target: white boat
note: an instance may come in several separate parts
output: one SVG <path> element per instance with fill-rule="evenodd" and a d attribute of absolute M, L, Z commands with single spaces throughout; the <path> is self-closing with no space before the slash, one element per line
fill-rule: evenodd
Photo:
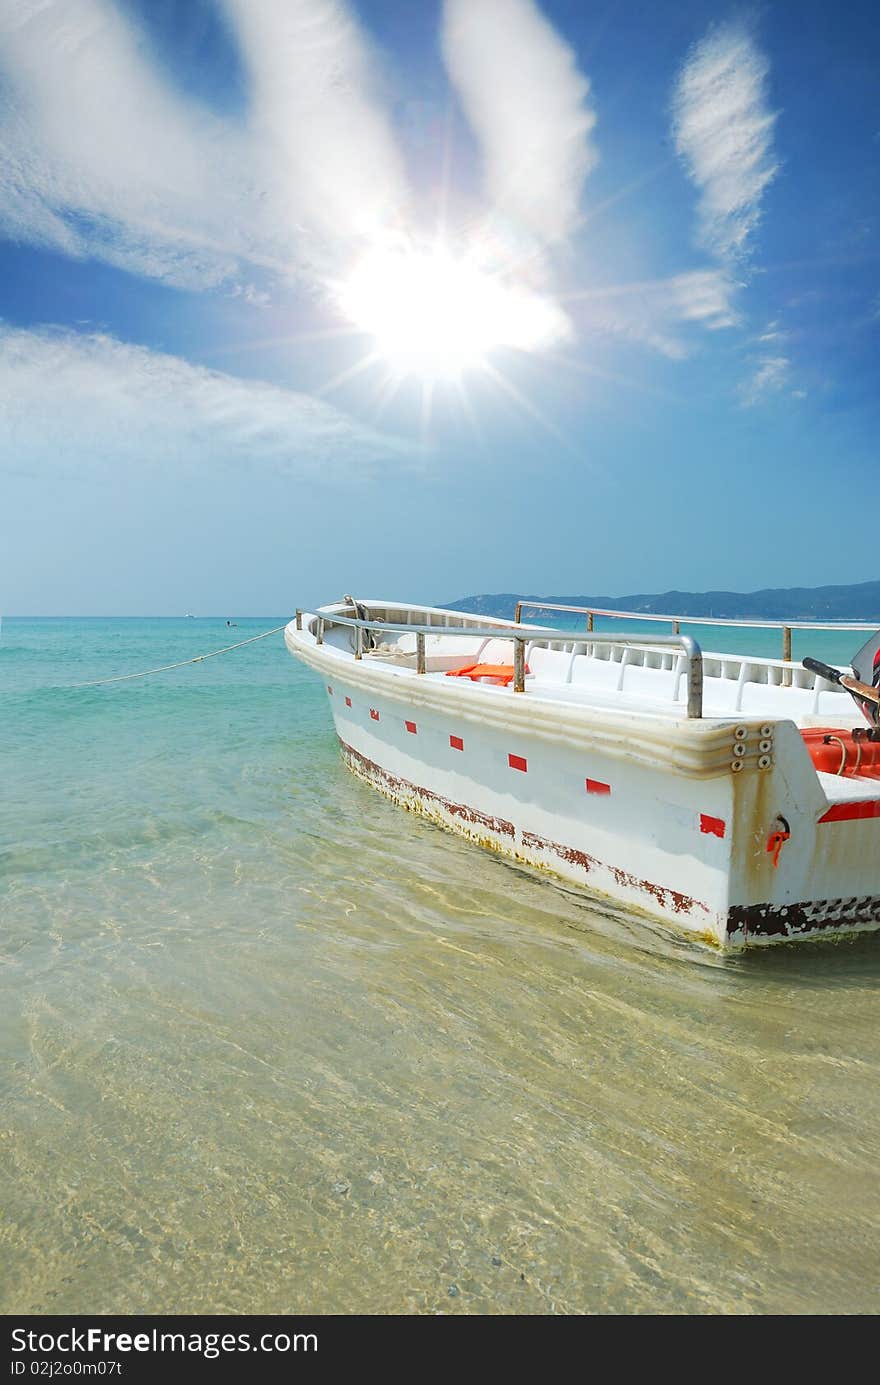
<path fill-rule="evenodd" d="M 288 651 L 322 675 L 343 756 L 352 771 L 395 801 L 481 844 L 547 870 L 717 946 L 732 949 L 880 929 L 880 729 L 870 727 L 833 669 L 823 666 L 826 676 L 791 661 L 789 625 L 783 659 L 703 652 L 670 616 L 671 634 L 613 633 L 593 628 L 595 615 L 646 619 L 643 615 L 554 606 L 539 608 L 584 612 L 588 629 L 572 633 L 544 626 L 510 622 L 418 605 L 346 599 L 311 612 L 299 611 L 284 631 Z"/>

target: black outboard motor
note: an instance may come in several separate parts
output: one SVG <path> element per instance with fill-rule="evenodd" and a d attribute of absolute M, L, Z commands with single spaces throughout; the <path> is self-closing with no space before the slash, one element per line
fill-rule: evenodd
<path fill-rule="evenodd" d="M 852 667 L 856 679 L 863 684 L 869 685 L 876 690 L 880 690 L 880 631 L 877 631 L 852 658 Z M 880 706 L 878 702 L 861 699 L 860 704 L 867 719 L 875 726 L 880 725 Z"/>
<path fill-rule="evenodd" d="M 843 674 L 839 670 L 817 660 L 808 657 L 803 659 L 803 666 L 828 680 L 840 684 L 850 692 L 871 727 L 871 732 L 866 733 L 871 740 L 880 739 L 880 631 L 877 631 L 852 658 L 853 677 Z"/>

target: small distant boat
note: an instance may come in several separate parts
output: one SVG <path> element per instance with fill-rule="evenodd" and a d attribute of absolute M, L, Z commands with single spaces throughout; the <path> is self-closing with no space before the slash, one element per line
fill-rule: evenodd
<path fill-rule="evenodd" d="M 585 632 L 522 623 L 522 602 L 513 623 L 425 606 L 349 599 L 298 614 L 285 630 L 287 649 L 323 677 L 344 759 L 356 774 L 394 800 L 475 841 L 566 878 L 719 947 L 733 949 L 880 929 L 880 696 L 871 678 L 880 663 L 880 633 L 854 657 L 852 673 L 807 659 L 804 666 L 791 661 L 791 624 L 781 624 L 784 658 L 705 652 L 680 629 L 682 618 L 548 606 L 587 617 Z M 671 634 L 615 633 L 593 628 L 595 616 L 667 622 Z M 861 625 L 809 626 L 813 629 L 869 629 Z"/>

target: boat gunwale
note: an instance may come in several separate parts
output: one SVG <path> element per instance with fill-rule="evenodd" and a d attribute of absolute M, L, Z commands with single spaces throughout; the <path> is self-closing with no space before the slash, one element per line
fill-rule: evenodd
<path fill-rule="evenodd" d="M 593 703 L 544 697 L 531 686 L 524 695 L 481 684 L 417 674 L 415 670 L 356 659 L 354 655 L 333 645 L 318 644 L 314 635 L 290 622 L 283 632 L 288 649 L 313 668 L 329 676 L 344 676 L 352 685 L 386 695 L 402 705 L 419 706 L 441 713 L 451 711 L 468 722 L 501 730 L 517 730 L 543 741 L 601 752 L 647 766 L 697 778 L 726 777 L 730 772 L 733 734 L 738 726 L 756 732 L 770 721 L 778 725 L 780 718 L 749 716 L 695 718 L 628 708 L 612 708 Z"/>
<path fill-rule="evenodd" d="M 358 612 L 369 609 L 366 602 L 356 603 L 352 597 L 345 597 L 342 602 L 329 604 L 319 609 L 317 613 L 305 612 L 298 608 L 294 624 L 301 632 L 303 616 L 318 623 L 315 644 L 324 645 L 325 622 L 358 630 L 355 658 L 358 663 L 362 657 L 361 631 L 416 635 L 420 666 L 416 671 L 419 676 L 425 675 L 424 642 L 426 636 L 443 637 L 466 630 L 472 638 L 490 640 L 504 631 L 514 648 L 514 693 L 525 693 L 524 671 L 527 645 L 573 645 L 580 643 L 576 632 L 556 631 L 552 627 L 506 623 L 491 617 L 485 625 L 467 612 L 457 613 L 442 609 L 384 602 L 381 606 L 386 615 L 391 608 L 407 612 L 407 621 L 393 622 L 362 617 Z M 676 676 L 676 694 L 683 675 L 686 689 L 686 719 L 701 720 L 703 716 L 704 671 L 702 649 L 695 639 L 676 631 L 669 635 L 652 636 L 648 639 L 638 636 L 612 636 L 606 643 L 620 647 L 625 653 L 628 649 L 677 651 L 680 664 Z M 413 612 L 442 615 L 447 619 L 441 624 L 412 622 L 409 618 Z M 353 609 L 357 615 L 342 614 Z"/>

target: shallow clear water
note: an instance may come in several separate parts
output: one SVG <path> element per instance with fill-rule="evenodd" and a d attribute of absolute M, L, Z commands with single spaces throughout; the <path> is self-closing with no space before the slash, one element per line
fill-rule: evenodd
<path fill-rule="evenodd" d="M 114 687 L 63 691 L 54 686 L 168 662 L 226 644 L 225 621 L 5 621 L 0 642 L 0 784 L 0 1311 L 11 1312 L 875 1312 L 880 1284 L 880 1038 L 877 1021 L 880 948 L 874 939 L 725 959 L 470 845 L 386 803 L 341 767 L 322 684 L 287 656 L 279 636 L 201 665 Z M 281 622 L 271 618 L 239 622 L 238 639 Z M 844 650 L 811 641 L 812 653 L 843 660 Z"/>

